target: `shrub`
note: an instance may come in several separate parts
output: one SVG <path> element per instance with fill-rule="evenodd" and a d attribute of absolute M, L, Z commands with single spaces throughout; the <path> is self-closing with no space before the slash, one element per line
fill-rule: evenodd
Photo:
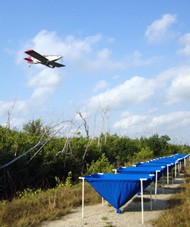
<path fill-rule="evenodd" d="M 108 159 L 105 155 L 104 152 L 101 157 L 95 162 L 94 161 L 90 164 L 92 165 L 87 165 L 87 174 L 100 173 L 106 173 L 104 172 L 108 173 L 113 171 L 112 170 L 114 167 L 114 165 L 109 163 Z"/>

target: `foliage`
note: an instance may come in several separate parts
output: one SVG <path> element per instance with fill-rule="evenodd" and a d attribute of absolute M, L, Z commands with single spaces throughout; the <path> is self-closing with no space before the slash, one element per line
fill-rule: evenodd
<path fill-rule="evenodd" d="M 51 135 L 50 127 L 42 125 L 42 120 L 38 119 L 28 123 L 24 126 L 22 131 L 12 130 L 0 126 L 0 196 L 2 200 L 0 203 L 0 226 L 35 226 L 44 220 L 49 220 L 62 215 L 81 202 L 81 190 L 75 186 L 79 176 L 86 174 L 90 174 L 100 172 L 112 172 L 112 168 L 119 167 L 134 162 L 142 161 L 156 157 L 178 153 L 190 153 L 190 146 L 173 145 L 169 143 L 170 138 L 166 135 L 162 136 L 154 135 L 148 138 L 132 139 L 125 137 L 120 137 L 117 135 L 101 134 L 101 138 L 93 138 L 78 136 L 70 138 L 66 137 L 56 137 Z M 85 194 L 86 202 L 94 201 L 92 199 L 98 200 L 93 191 L 89 190 Z M 20 158 L 12 164 L 10 161 Z M 40 147 L 34 147 L 39 143 Z"/>
<path fill-rule="evenodd" d="M 135 154 L 134 159 L 135 162 L 147 161 L 152 159 L 153 155 L 153 151 L 149 149 L 151 148 L 147 147 L 146 148 L 142 148 L 139 152 Z"/>
<path fill-rule="evenodd" d="M 80 183 L 77 185 L 70 188 L 65 186 L 47 190 L 45 191 L 40 191 L 34 192 L 36 191 L 27 190 L 23 195 L 18 198 L 14 198 L 11 202 L 7 201 L 0 202 L 0 226 L 5 227 L 18 227 L 22 226 L 25 227 L 32 226 L 30 227 L 38 226 L 45 221 L 56 219 L 70 212 L 72 208 L 76 207 L 81 205 L 81 193 L 82 188 Z M 93 188 L 86 184 L 85 187 L 85 204 L 93 204 L 101 201 L 100 196 L 95 192 Z"/>
<path fill-rule="evenodd" d="M 151 158 L 178 153 L 190 153 L 190 146 L 179 146 L 168 143 L 170 139 L 167 135 L 162 136 L 154 135 L 148 138 L 132 139 L 125 137 L 120 137 L 117 135 L 101 134 L 101 138 L 91 138 L 79 136 L 69 138 L 67 137 L 58 137 L 52 136 L 50 127 L 44 126 L 41 120 L 37 119 L 25 124 L 22 131 L 12 130 L 0 126 L 0 197 L 3 199 L 11 199 L 18 192 L 30 189 L 42 189 L 55 188 L 59 179 L 61 183 L 71 185 L 82 175 L 95 172 L 110 172 L 113 168 L 127 165 L 138 161 L 142 161 Z M 20 159 L 9 165 L 5 165 L 18 157 Z M 34 148 L 38 142 L 40 146 Z"/>
<path fill-rule="evenodd" d="M 24 124 L 23 129 L 24 132 L 30 135 L 35 136 L 33 135 L 37 136 L 40 136 L 47 132 L 49 132 L 49 127 L 45 126 L 44 128 L 41 120 L 42 119 L 36 119 L 38 120 L 33 120 L 29 122 L 26 124 Z"/>
<path fill-rule="evenodd" d="M 68 174 L 68 177 L 66 179 L 65 186 L 70 187 L 72 186 L 72 174 L 71 170 Z"/>
<path fill-rule="evenodd" d="M 100 173 L 108 173 L 113 171 L 111 170 L 115 167 L 113 165 L 109 163 L 108 158 L 105 156 L 104 152 L 101 157 L 95 162 L 93 161 L 90 166 L 89 164 L 87 167 L 87 174 Z"/>
<path fill-rule="evenodd" d="M 64 186 L 64 185 L 61 181 L 57 176 L 55 176 L 56 186 L 56 188 L 60 188 Z"/>
<path fill-rule="evenodd" d="M 154 135 L 148 138 L 141 138 L 141 141 L 144 146 L 148 146 L 150 149 L 151 150 L 153 151 L 153 155 L 156 157 L 159 156 L 163 156 L 166 152 L 167 154 L 168 148 L 168 143 L 170 140 L 169 136 L 166 135 L 158 137 L 160 136 L 158 134 L 154 134 Z"/>
<path fill-rule="evenodd" d="M 161 213 L 160 217 L 154 221 L 153 220 L 153 225 L 159 227 L 166 226 L 170 227 L 177 226 L 189 226 L 190 220 L 190 166 L 187 170 L 185 178 L 186 179 L 179 193 L 171 197 L 169 201 L 169 209 Z"/>

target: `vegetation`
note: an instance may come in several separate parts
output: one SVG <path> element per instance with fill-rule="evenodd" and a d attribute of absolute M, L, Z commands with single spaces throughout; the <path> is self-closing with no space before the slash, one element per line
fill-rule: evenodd
<path fill-rule="evenodd" d="M 170 139 L 167 135 L 163 136 L 154 135 L 148 138 L 132 139 L 125 137 L 120 137 L 116 135 L 102 134 L 98 138 L 83 137 L 78 132 L 75 137 L 61 137 L 52 132 L 51 128 L 42 124 L 41 120 L 37 119 L 25 124 L 22 131 L 12 130 L 0 126 L 0 198 L 9 200 L 15 196 L 18 191 L 22 191 L 27 188 L 34 189 L 47 189 L 55 187 L 56 183 L 55 177 L 57 177 L 64 183 L 69 173 L 72 175 L 71 180 L 76 181 L 78 177 L 88 173 L 99 172 L 107 172 L 113 168 L 132 164 L 139 161 L 165 155 L 184 152 L 189 153 L 190 147 L 184 147 L 167 143 Z"/>
<path fill-rule="evenodd" d="M 176 145 L 169 143 L 170 139 L 167 135 L 162 136 L 154 135 L 148 138 L 132 139 L 125 137 L 120 137 L 117 135 L 102 134 L 98 137 L 90 138 L 86 120 L 82 118 L 84 122 L 86 137 L 81 136 L 81 132 L 76 132 L 75 136 L 69 137 L 68 135 L 60 136 L 55 130 L 48 126 L 44 126 L 40 119 L 34 120 L 23 126 L 23 131 L 13 130 L 0 126 L 0 211 L 0 226 L 35 226 L 45 220 L 49 220 L 57 218 L 69 212 L 73 207 L 78 206 L 81 202 L 81 186 L 78 185 L 78 178 L 81 176 L 98 172 L 110 172 L 115 168 L 126 165 L 130 165 L 140 161 L 154 158 L 160 156 L 178 153 L 190 153 L 190 147 Z M 100 199 L 91 187 L 85 186 L 85 203 L 95 203 Z"/>
<path fill-rule="evenodd" d="M 5 227 L 20 227 L 37 226 L 44 221 L 52 220 L 57 219 L 62 216 L 70 212 L 74 208 L 81 205 L 82 194 L 81 183 L 74 186 L 58 185 L 55 188 L 44 191 L 40 190 L 34 191 L 29 189 L 22 192 L 18 193 L 18 197 L 14 198 L 11 202 L 5 201 L 0 201 L 0 226 Z M 100 196 L 95 192 L 93 188 L 86 184 L 85 187 L 85 204 L 93 204 L 101 201 Z"/>
<path fill-rule="evenodd" d="M 162 212 L 159 218 L 153 222 L 153 225 L 159 227 L 165 226 L 169 227 L 178 226 L 186 226 L 188 227 L 190 222 L 190 166 L 187 170 L 187 172 L 185 174 L 185 184 L 183 184 L 180 188 L 179 193 L 172 196 L 169 201 L 169 209 L 165 210 L 167 211 Z"/>

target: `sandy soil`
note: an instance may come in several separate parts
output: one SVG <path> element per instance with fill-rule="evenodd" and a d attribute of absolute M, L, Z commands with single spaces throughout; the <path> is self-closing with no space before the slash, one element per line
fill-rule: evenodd
<path fill-rule="evenodd" d="M 158 195 L 152 195 L 152 199 L 150 199 L 150 187 L 144 191 L 144 224 L 142 224 L 141 201 L 140 196 L 134 197 L 132 201 L 129 201 L 126 205 L 121 208 L 123 214 L 117 214 L 114 208 L 107 203 L 94 205 L 90 206 L 84 206 L 84 218 L 82 218 L 82 208 L 73 209 L 71 213 L 63 217 L 59 220 L 54 221 L 42 224 L 42 227 L 80 227 L 84 226 L 95 227 L 127 227 L 152 226 L 150 221 L 157 218 L 162 211 L 168 208 L 168 201 L 171 195 L 176 193 L 179 186 L 183 181 L 182 175 L 174 180 L 173 184 L 166 185 L 158 188 Z"/>

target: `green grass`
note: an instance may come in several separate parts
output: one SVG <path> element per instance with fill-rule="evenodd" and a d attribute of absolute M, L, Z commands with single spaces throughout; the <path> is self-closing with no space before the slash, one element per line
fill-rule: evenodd
<path fill-rule="evenodd" d="M 45 191 L 32 192 L 31 190 L 26 191 L 19 196 L 21 197 L 15 198 L 10 202 L 2 201 L 0 203 L 0 227 L 24 227 L 29 226 L 34 227 L 39 226 L 44 221 L 48 221 L 57 219 L 61 217 L 70 212 L 74 208 L 81 205 L 82 194 L 81 189 L 81 184 L 70 187 L 63 186 L 58 188 Z M 86 184 L 85 187 L 85 204 L 94 204 L 101 201 L 100 196 L 95 192 L 93 188 Z"/>
<path fill-rule="evenodd" d="M 170 227 L 176 226 L 174 227 L 189 227 L 190 225 L 190 167 L 187 168 L 185 175 L 185 183 L 178 189 L 180 189 L 178 194 L 173 195 L 169 200 L 169 207 L 170 208 L 165 211 L 163 211 L 157 220 L 153 221 L 153 226 L 161 227 L 165 226 Z"/>

